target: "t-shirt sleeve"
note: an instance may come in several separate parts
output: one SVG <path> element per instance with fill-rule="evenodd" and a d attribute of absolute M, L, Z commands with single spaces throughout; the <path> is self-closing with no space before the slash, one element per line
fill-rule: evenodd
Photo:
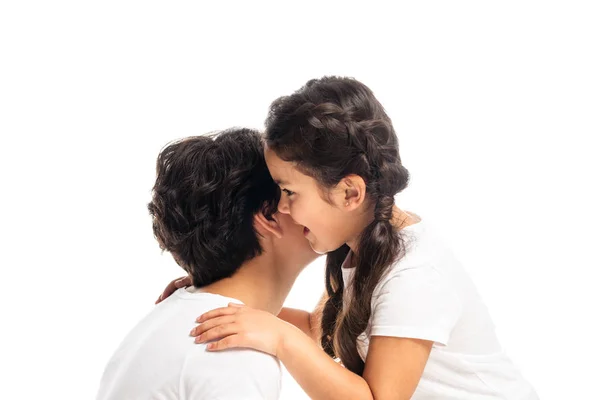
<path fill-rule="evenodd" d="M 448 279 L 443 276 L 434 268 L 430 266 L 420 266 L 392 272 L 374 294 L 370 335 L 375 336 L 387 336 L 412 338 L 432 341 L 442 345 L 447 345 L 452 331 L 462 311 L 462 305 L 458 296 Z"/>
<path fill-rule="evenodd" d="M 279 363 L 274 357 L 256 351 L 244 349 L 235 349 L 207 354 L 203 357 L 189 357 L 183 372 L 180 392 L 182 400 L 212 399 L 217 400 L 253 400 L 278 399 L 280 394 L 281 374 Z"/>

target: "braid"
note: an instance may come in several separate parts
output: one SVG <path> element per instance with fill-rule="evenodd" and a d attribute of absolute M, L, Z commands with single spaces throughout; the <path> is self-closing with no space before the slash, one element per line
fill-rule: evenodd
<path fill-rule="evenodd" d="M 332 252 L 328 253 L 326 263 L 326 278 L 325 285 L 328 297 L 323 309 L 321 324 L 322 333 L 321 340 L 321 345 L 325 352 L 335 358 L 335 352 L 333 342 L 334 333 L 338 316 L 342 310 L 343 306 L 343 299 L 344 287 L 342 275 L 342 271 L 340 267 L 351 249 L 346 244 L 340 248 Z"/>

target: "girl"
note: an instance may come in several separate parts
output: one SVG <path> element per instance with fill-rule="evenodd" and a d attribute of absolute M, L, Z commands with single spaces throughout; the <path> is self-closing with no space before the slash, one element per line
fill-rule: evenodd
<path fill-rule="evenodd" d="M 486 308 L 471 281 L 452 254 L 418 215 L 402 210 L 394 204 L 394 196 L 408 186 L 409 174 L 400 159 L 397 138 L 388 115 L 368 87 L 352 78 L 325 77 L 308 83 L 292 95 L 279 98 L 272 104 L 266 123 L 266 159 L 270 173 L 283 192 L 278 208 L 304 227 L 304 235 L 315 252 L 326 254 L 326 293 L 321 317 L 284 309 L 280 319 L 269 313 L 235 305 L 207 312 L 198 318 L 199 325 L 191 331 L 197 342 L 210 342 L 209 349 L 214 351 L 237 347 L 253 348 L 278 357 L 307 394 L 314 399 L 537 399 L 535 392 L 502 351 Z M 319 347 L 313 342 L 315 319 L 320 319 Z"/>

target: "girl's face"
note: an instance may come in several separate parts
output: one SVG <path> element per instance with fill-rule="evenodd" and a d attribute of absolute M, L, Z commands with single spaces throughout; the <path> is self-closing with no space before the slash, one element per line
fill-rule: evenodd
<path fill-rule="evenodd" d="M 290 215 L 278 212 L 272 217 L 277 220 L 282 232 L 282 238 L 276 241 L 276 251 L 280 257 L 286 260 L 285 264 L 290 266 L 291 268 L 304 267 L 313 261 L 318 257 L 318 253 L 314 252 L 305 239 L 303 233 L 303 227 L 295 222 Z"/>
<path fill-rule="evenodd" d="M 294 167 L 293 163 L 282 160 L 272 150 L 265 148 L 265 157 L 268 168 L 272 177 L 281 189 L 281 199 L 278 206 L 279 213 L 289 214 L 295 222 L 303 227 L 303 234 L 315 252 L 322 254 L 335 250 L 352 239 L 356 235 L 357 221 L 352 221 L 351 214 L 345 208 L 345 192 L 343 188 L 334 188 L 326 193 L 321 189 L 316 180 L 302 173 Z"/>

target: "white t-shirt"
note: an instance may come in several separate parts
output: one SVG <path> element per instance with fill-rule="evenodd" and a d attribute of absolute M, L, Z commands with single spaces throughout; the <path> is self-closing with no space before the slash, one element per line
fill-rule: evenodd
<path fill-rule="evenodd" d="M 126 337 L 106 367 L 97 396 L 97 400 L 125 400 L 144 399 L 169 400 L 174 399 L 249 400 L 278 399 L 280 391 L 281 373 L 279 361 L 274 357 L 257 351 L 245 349 L 235 349 L 218 352 L 207 352 L 204 344 L 195 344 L 189 333 L 196 324 L 195 319 L 206 311 L 225 306 L 230 302 L 242 303 L 237 300 L 209 293 L 191 292 L 182 288 L 154 308 Z"/>
<path fill-rule="evenodd" d="M 372 313 L 366 330 L 357 340 L 359 355 L 365 360 L 371 335 L 412 338 L 434 341 L 433 349 L 412 400 L 454 399 L 459 400 L 533 400 L 538 398 L 534 391 L 503 351 L 496 337 L 495 330 L 487 309 L 469 277 L 451 252 L 424 222 L 420 221 L 402 230 L 406 245 L 406 255 L 389 270 L 375 289 L 372 300 Z M 348 287 L 356 268 L 343 268 L 346 300 L 352 294 Z"/>

